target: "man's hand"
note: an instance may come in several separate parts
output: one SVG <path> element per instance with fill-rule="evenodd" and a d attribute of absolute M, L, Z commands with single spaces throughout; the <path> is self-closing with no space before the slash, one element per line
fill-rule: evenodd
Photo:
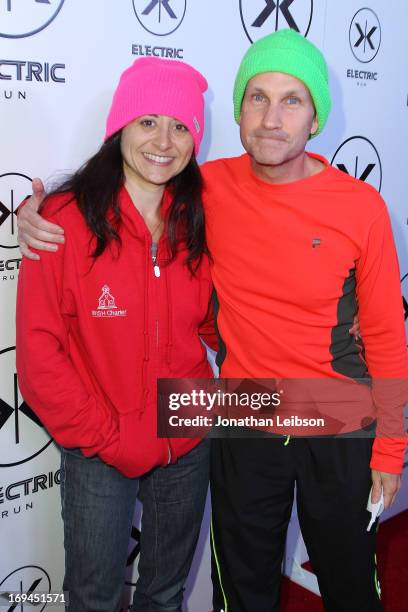
<path fill-rule="evenodd" d="M 401 475 L 372 470 L 372 479 L 373 485 L 371 497 L 372 503 L 377 503 L 381 496 L 381 487 L 383 488 L 384 498 L 384 510 L 391 506 L 394 502 L 401 485 Z"/>
<path fill-rule="evenodd" d="M 18 240 L 21 252 L 26 257 L 33 260 L 40 259 L 39 255 L 31 251 L 30 247 L 42 250 L 54 252 L 58 249 L 57 243 L 64 243 L 64 230 L 59 226 L 51 223 L 43 219 L 38 213 L 38 211 L 46 195 L 42 181 L 38 178 L 34 178 L 32 182 L 33 194 L 25 204 L 21 208 L 18 213 L 17 219 L 18 229 Z"/>

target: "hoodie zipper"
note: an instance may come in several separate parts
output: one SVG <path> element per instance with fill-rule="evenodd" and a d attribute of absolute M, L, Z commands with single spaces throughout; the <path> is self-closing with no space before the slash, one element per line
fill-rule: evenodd
<path fill-rule="evenodd" d="M 157 254 L 158 246 L 157 242 L 152 242 L 151 249 L 151 256 L 153 265 L 153 269 L 155 277 L 158 278 L 160 277 L 160 268 L 157 261 Z"/>
<path fill-rule="evenodd" d="M 160 268 L 157 261 L 157 256 L 158 246 L 157 242 L 152 241 L 151 248 L 151 256 L 153 267 L 154 277 L 159 278 L 160 276 Z M 156 319 L 156 343 L 157 349 L 159 346 L 159 325 L 158 316 Z"/>
<path fill-rule="evenodd" d="M 158 279 L 160 276 L 160 268 L 158 264 L 157 257 L 158 246 L 157 242 L 152 241 L 151 248 L 151 257 L 153 266 L 154 276 Z M 157 317 L 156 322 L 156 340 L 157 348 L 159 348 L 159 322 Z M 168 450 L 168 457 L 167 464 L 170 465 L 172 457 L 171 448 L 169 440 L 167 440 Z"/>

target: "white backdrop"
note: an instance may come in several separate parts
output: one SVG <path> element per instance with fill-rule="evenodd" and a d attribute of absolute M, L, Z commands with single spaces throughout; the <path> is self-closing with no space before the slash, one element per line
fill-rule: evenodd
<path fill-rule="evenodd" d="M 38 590 L 60 590 L 63 571 L 63 554 L 59 499 L 59 453 L 18 393 L 14 359 L 14 302 L 20 256 L 16 244 L 15 207 L 30 190 L 32 176 L 47 178 L 75 169 L 100 145 L 109 102 L 120 72 L 139 55 L 155 55 L 184 59 L 201 70 L 209 80 L 206 133 L 199 160 L 238 154 L 241 150 L 237 127 L 233 121 L 231 95 L 234 76 L 241 57 L 251 42 L 276 29 L 291 26 L 320 46 L 329 62 L 334 108 L 325 131 L 310 146 L 347 172 L 373 184 L 388 201 L 399 253 L 403 291 L 408 301 L 407 209 L 408 177 L 406 170 L 406 145 L 408 134 L 408 86 L 406 64 L 408 42 L 401 25 L 408 19 L 408 6 L 405 0 L 346 0 L 225 0 L 221 2 L 195 0 L 0 0 L 0 280 L 0 590 L 26 590 L 38 579 Z M 201 612 L 210 610 L 208 512 L 189 585 L 186 609 Z M 287 549 L 286 570 L 293 578 L 315 588 L 313 578 L 298 568 L 305 555 L 294 515 Z M 136 575 L 137 531 L 135 527 L 129 550 L 129 575 Z M 396 511 L 408 506 L 408 490 L 404 487 Z"/>

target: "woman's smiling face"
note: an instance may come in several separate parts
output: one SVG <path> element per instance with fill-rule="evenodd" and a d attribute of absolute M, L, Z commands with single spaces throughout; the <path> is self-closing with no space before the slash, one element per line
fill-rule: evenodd
<path fill-rule="evenodd" d="M 181 172 L 187 165 L 191 158 L 194 148 L 194 141 L 187 127 L 176 118 L 163 115 L 142 115 L 122 129 L 121 146 L 124 171 L 126 179 L 132 179 L 141 185 L 165 185 L 172 178 Z"/>

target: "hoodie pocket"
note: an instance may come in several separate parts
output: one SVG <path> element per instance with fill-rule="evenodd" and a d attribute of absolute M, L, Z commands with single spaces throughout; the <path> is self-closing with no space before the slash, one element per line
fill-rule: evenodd
<path fill-rule="evenodd" d="M 120 416 L 119 430 L 120 430 L 119 442 L 117 452 L 112 456 L 106 457 L 102 451 L 101 458 L 111 465 L 115 467 L 123 474 L 128 477 L 138 477 L 148 472 L 155 467 L 168 464 L 168 444 L 166 439 L 157 438 L 156 429 L 156 422 L 146 413 L 134 412 Z"/>

